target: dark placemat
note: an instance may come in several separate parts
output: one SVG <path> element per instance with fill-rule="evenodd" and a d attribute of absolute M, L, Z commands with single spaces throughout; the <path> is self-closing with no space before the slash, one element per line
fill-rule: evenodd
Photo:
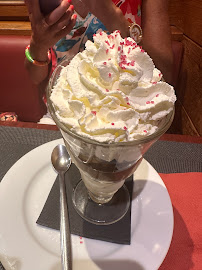
<path fill-rule="evenodd" d="M 202 160 L 201 156 L 202 150 L 202 144 L 168 141 L 161 141 L 159 140 L 148 150 L 144 157 L 155 169 L 158 173 L 172 173 L 195 172 L 202 172 Z M 45 143 L 62 137 L 60 131 L 45 130 L 30 128 L 8 127 L 4 126 L 0 126 L 0 182 L 6 173 L 16 161 L 28 152 L 33 149 Z"/>
<path fill-rule="evenodd" d="M 128 211 L 124 217 L 119 221 L 113 224 L 109 225 L 97 225 L 89 223 L 79 216 L 74 208 L 72 201 L 72 196 L 73 190 L 77 184 L 81 179 L 80 172 L 73 163 L 70 168 L 67 172 L 65 176 L 68 206 L 71 233 L 81 236 L 94 239 L 100 240 L 107 241 L 120 244 L 130 244 L 131 236 L 131 203 Z M 60 228 L 60 212 L 59 208 L 60 206 L 59 183 L 58 177 L 53 185 L 43 209 L 37 221 L 38 224 L 44 226 L 54 229 L 59 230 Z M 128 189 L 130 194 L 130 198 L 132 198 L 133 183 L 132 176 L 126 180 L 125 186 L 126 185 Z"/>

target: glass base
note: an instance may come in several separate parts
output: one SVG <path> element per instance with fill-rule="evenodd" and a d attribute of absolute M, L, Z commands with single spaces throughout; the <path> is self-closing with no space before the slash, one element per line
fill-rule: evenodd
<path fill-rule="evenodd" d="M 84 219 L 91 223 L 98 225 L 107 225 L 112 224 L 118 221 L 125 215 L 128 210 L 130 203 L 130 196 L 127 187 L 124 185 L 115 193 L 113 197 L 108 203 L 102 204 L 95 203 L 90 197 L 83 181 L 81 180 L 77 185 L 74 191 L 73 196 L 73 204 L 78 214 Z"/>

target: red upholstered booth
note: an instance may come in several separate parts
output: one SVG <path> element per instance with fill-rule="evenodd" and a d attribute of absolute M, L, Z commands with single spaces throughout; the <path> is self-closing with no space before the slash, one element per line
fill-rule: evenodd
<path fill-rule="evenodd" d="M 25 56 L 24 52 L 26 47 L 30 42 L 30 36 L 0 35 L 0 113 L 7 112 L 16 112 L 19 121 L 32 122 L 37 122 L 46 112 L 46 107 L 42 100 L 42 98 L 38 91 L 37 86 L 32 83 L 27 72 L 24 67 L 24 60 Z"/>

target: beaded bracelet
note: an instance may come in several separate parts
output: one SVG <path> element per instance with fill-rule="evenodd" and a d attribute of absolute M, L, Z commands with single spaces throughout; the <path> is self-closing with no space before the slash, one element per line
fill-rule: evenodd
<path fill-rule="evenodd" d="M 30 50 L 29 52 L 30 46 L 31 45 L 28 45 L 25 50 L 25 55 L 28 60 L 28 61 L 37 66 L 44 66 L 48 65 L 51 61 L 51 54 L 49 49 L 48 51 L 48 60 L 46 61 L 38 61 L 32 58 L 31 54 L 30 56 Z"/>

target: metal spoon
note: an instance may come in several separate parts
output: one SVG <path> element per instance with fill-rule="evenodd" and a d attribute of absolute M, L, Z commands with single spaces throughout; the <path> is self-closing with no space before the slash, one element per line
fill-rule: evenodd
<path fill-rule="evenodd" d="M 64 145 L 57 145 L 53 150 L 52 152 L 51 159 L 53 166 L 58 173 L 59 174 L 60 192 L 60 233 L 61 251 L 61 255 L 62 269 L 65 270 L 72 270 L 72 259 L 71 242 L 71 238 L 69 224 L 68 211 L 66 195 L 66 190 L 64 177 L 65 173 L 69 168 L 71 164 L 71 159 Z"/>

